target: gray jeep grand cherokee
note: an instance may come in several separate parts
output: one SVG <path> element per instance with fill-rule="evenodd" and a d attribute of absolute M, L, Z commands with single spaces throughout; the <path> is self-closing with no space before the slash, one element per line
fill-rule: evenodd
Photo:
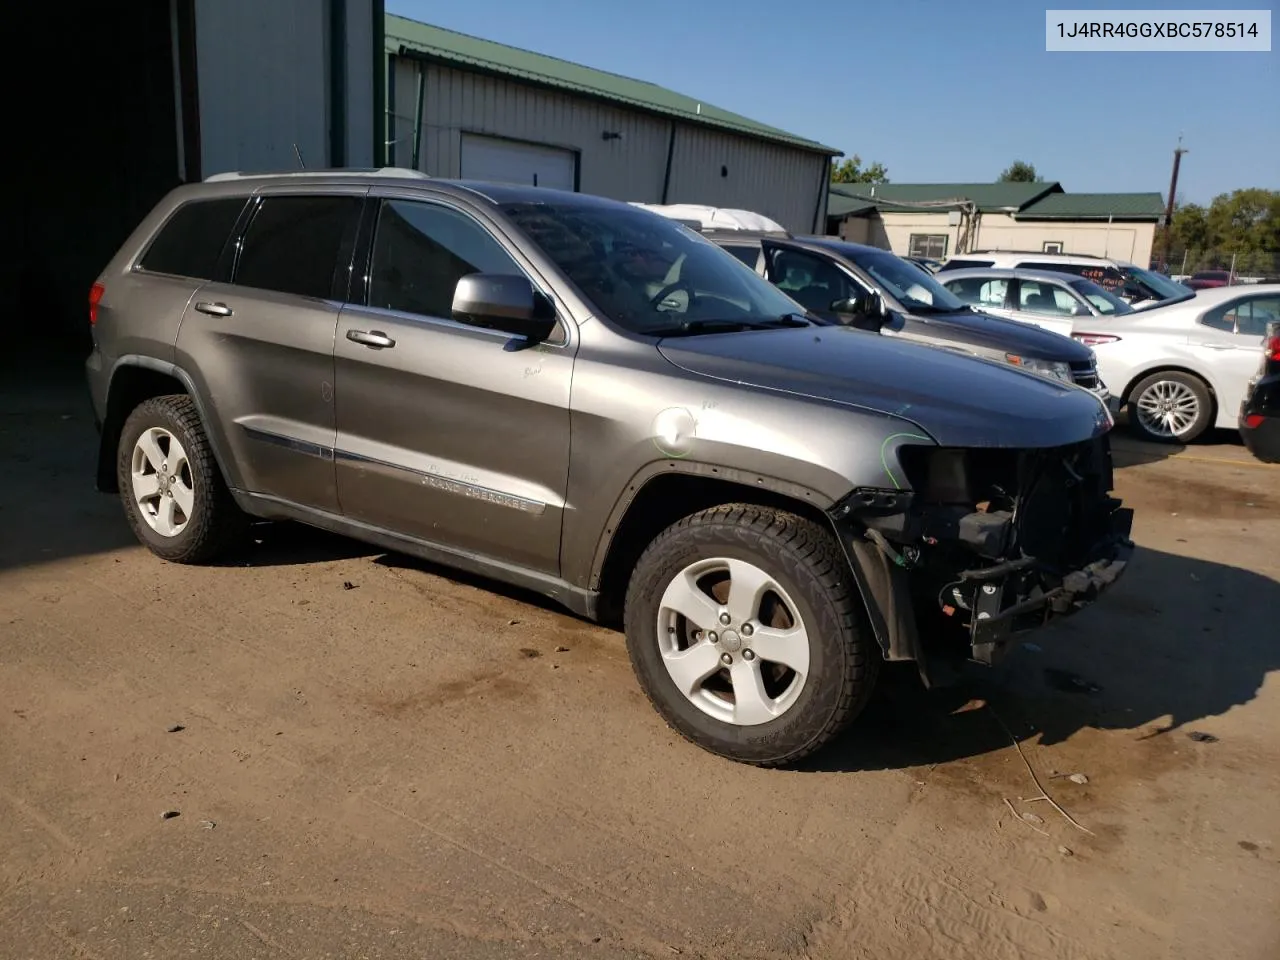
<path fill-rule="evenodd" d="M 860 712 L 883 660 L 914 660 L 928 683 L 955 657 L 993 662 L 1016 632 L 1088 604 L 1124 570 L 1132 514 L 1111 496 L 1110 415 L 1090 392 L 1007 366 L 849 328 L 811 325 L 800 306 L 723 250 L 674 221 L 618 202 L 534 188 L 437 181 L 402 171 L 335 171 L 273 176 L 222 176 L 174 190 L 135 231 L 96 282 L 89 298 L 95 345 L 86 367 L 101 434 L 98 487 L 119 494 L 136 536 L 162 559 L 207 562 L 235 544 L 249 517 L 297 520 L 544 593 L 582 616 L 623 623 L 636 676 L 658 710 L 683 735 L 715 753 L 754 764 L 787 765 L 826 744 Z"/>

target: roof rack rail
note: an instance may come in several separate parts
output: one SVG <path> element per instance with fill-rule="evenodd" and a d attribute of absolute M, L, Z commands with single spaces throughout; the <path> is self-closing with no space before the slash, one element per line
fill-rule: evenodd
<path fill-rule="evenodd" d="M 1042 251 L 1007 249 L 980 249 L 971 251 L 967 254 L 956 256 L 963 256 L 979 254 L 1010 254 L 1044 256 L 1065 256 L 1092 259 L 1105 259 L 1098 255 L 1083 253 L 1069 253 L 1065 252 L 1049 253 Z"/>
<path fill-rule="evenodd" d="M 214 174 L 203 179 L 207 183 L 269 178 L 292 177 L 302 178 L 311 177 L 365 177 L 419 179 L 431 179 L 427 174 L 414 169 L 398 167 L 383 167 L 381 168 L 340 168 L 253 172 L 233 171 Z"/>

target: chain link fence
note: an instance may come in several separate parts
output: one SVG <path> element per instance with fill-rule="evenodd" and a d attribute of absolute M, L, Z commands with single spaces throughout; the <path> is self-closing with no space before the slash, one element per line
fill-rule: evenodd
<path fill-rule="evenodd" d="M 1162 259 L 1162 251 L 1157 250 L 1153 258 L 1156 267 L 1176 279 L 1181 279 L 1205 271 L 1227 271 L 1239 282 L 1280 282 L 1280 251 L 1257 251 L 1243 253 L 1211 248 L 1203 249 L 1190 248 L 1181 250 L 1175 248 L 1165 263 Z"/>

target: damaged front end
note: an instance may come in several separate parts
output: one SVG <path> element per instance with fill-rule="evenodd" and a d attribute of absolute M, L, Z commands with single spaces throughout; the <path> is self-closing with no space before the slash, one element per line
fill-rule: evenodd
<path fill-rule="evenodd" d="M 862 591 L 874 629 L 888 660 L 918 660 L 928 683 L 927 664 L 961 653 L 986 665 L 998 661 L 1013 635 L 1089 605 L 1123 573 L 1134 546 L 1130 538 L 1133 512 L 1112 495 L 1112 463 L 1108 436 L 1103 434 L 1082 442 L 1055 448 L 1020 450 L 903 446 L 898 457 L 911 489 L 858 488 L 831 512 Z"/>

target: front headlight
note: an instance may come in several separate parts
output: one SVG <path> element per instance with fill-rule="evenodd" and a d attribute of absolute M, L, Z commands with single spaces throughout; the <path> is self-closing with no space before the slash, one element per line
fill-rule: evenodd
<path fill-rule="evenodd" d="M 1056 378 L 1069 383 L 1073 382 L 1070 366 L 1067 362 L 1051 361 L 1011 354 L 1006 354 L 1006 360 L 1011 364 L 1041 375 Z"/>

